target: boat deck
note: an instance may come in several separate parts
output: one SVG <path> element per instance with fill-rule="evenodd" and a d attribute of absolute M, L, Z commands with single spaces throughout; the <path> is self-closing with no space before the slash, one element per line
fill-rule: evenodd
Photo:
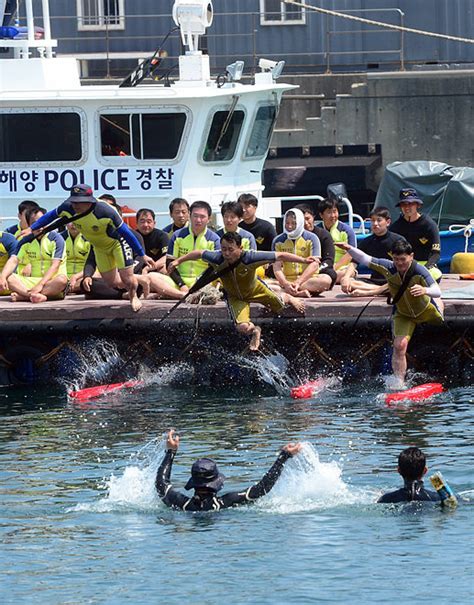
<path fill-rule="evenodd" d="M 0 332 L 38 332 L 73 331 L 80 332 L 100 327 L 101 331 L 140 328 L 152 328 L 173 305 L 175 301 L 145 300 L 141 312 L 133 313 L 127 300 L 87 300 L 81 295 L 71 295 L 62 301 L 50 301 L 38 304 L 24 302 L 12 303 L 9 297 L 0 297 Z M 311 326 L 329 324 L 350 327 L 359 315 L 364 306 L 371 301 L 358 321 L 360 325 L 388 323 L 392 308 L 386 304 L 384 297 L 370 298 L 371 297 L 352 298 L 343 293 L 337 285 L 331 292 L 325 292 L 319 297 L 307 300 L 305 315 L 300 315 L 290 308 L 277 318 L 260 305 L 252 305 L 252 318 L 258 323 L 264 324 L 270 322 L 274 325 L 291 321 Z M 474 282 L 460 280 L 457 275 L 443 277 L 441 286 L 445 300 L 445 318 L 448 323 L 461 323 L 470 328 L 474 321 Z M 216 324 L 231 323 L 225 303 L 221 301 L 214 305 L 208 306 L 183 303 L 173 313 L 166 322 L 167 326 L 194 324 L 198 316 L 201 323 Z"/>

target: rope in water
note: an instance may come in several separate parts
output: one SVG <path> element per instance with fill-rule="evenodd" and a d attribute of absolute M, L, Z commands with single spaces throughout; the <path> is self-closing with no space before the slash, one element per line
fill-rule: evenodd
<path fill-rule="evenodd" d="M 345 14 L 340 12 L 322 8 L 294 0 L 284 0 L 285 4 L 294 5 L 309 10 L 354 21 L 366 24 L 378 26 L 398 31 L 439 38 L 452 41 L 474 44 L 474 39 L 454 36 L 416 29 L 398 25 L 381 22 L 352 15 Z"/>

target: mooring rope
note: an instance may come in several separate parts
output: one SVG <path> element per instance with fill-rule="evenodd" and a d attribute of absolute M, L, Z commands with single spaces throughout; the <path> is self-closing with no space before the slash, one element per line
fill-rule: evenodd
<path fill-rule="evenodd" d="M 285 4 L 293 5 L 317 12 L 354 21 L 366 24 L 378 26 L 398 31 L 439 38 L 452 41 L 474 44 L 474 39 L 454 36 L 416 29 L 398 25 L 381 22 L 335 11 L 318 7 L 295 0 L 284 0 Z"/>

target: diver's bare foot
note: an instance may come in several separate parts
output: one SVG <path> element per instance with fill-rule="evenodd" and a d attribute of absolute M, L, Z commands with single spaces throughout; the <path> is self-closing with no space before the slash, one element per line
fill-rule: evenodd
<path fill-rule="evenodd" d="M 138 312 L 142 307 L 142 302 L 138 299 L 137 295 L 136 295 L 132 297 L 130 301 L 131 303 L 132 309 L 134 312 Z"/>
<path fill-rule="evenodd" d="M 353 297 L 366 297 L 371 295 L 365 291 L 361 289 L 355 289 L 351 291 L 350 295 Z"/>
<path fill-rule="evenodd" d="M 298 298 L 292 296 L 288 296 L 288 301 L 287 299 L 288 304 L 292 306 L 296 311 L 300 313 L 304 313 L 305 305 L 304 301 Z"/>
<path fill-rule="evenodd" d="M 11 302 L 18 302 L 19 298 L 19 296 L 16 292 L 12 292 L 10 296 L 11 296 Z"/>
<path fill-rule="evenodd" d="M 252 351 L 258 351 L 261 341 L 261 329 L 259 326 L 255 326 L 252 332 L 252 333 L 251 339 L 249 345 L 249 350 Z"/>
<path fill-rule="evenodd" d="M 30 294 L 30 301 L 35 304 L 40 303 L 47 301 L 47 296 L 44 295 L 44 294 L 37 292 L 39 293 L 34 293 Z"/>

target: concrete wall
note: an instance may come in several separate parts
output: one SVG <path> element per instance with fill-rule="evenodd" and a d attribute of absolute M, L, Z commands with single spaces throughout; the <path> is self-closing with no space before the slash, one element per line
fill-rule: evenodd
<path fill-rule="evenodd" d="M 307 101 L 286 97 L 271 147 L 323 147 L 357 145 L 381 145 L 384 166 L 393 161 L 418 160 L 434 160 L 457 166 L 474 166 L 474 71 L 437 71 L 376 74 L 363 74 L 357 82 L 341 79 L 341 76 L 315 76 L 313 81 L 304 80 L 302 90 L 314 94 L 319 83 L 330 94 L 331 89 L 341 90 L 350 86 L 350 93 L 339 94 L 333 99 Z"/>

